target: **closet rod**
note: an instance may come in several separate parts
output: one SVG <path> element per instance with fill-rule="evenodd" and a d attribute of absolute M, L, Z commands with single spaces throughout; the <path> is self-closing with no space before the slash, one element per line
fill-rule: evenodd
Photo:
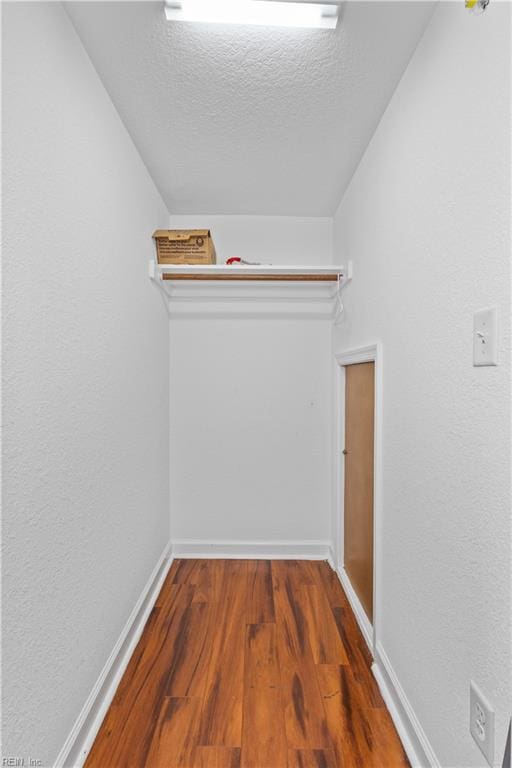
<path fill-rule="evenodd" d="M 263 274 L 259 275 L 255 274 L 231 274 L 173 273 L 162 273 L 162 280 L 192 280 L 215 281 L 299 281 L 315 282 L 318 281 L 337 282 L 338 278 L 337 274 Z"/>

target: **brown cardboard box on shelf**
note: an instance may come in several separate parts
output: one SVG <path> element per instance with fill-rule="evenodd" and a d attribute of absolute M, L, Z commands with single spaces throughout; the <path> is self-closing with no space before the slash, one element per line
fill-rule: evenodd
<path fill-rule="evenodd" d="M 153 235 L 156 245 L 158 262 L 162 264 L 216 264 L 216 253 L 210 230 L 206 229 L 202 230 L 156 230 Z"/>

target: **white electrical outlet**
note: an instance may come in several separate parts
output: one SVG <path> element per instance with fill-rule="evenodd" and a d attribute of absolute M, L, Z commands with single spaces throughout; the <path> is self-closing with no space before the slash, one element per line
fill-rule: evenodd
<path fill-rule="evenodd" d="M 492 308 L 475 312 L 474 319 L 473 342 L 473 366 L 493 366 L 497 365 L 497 351 L 498 347 L 497 338 L 497 308 Z"/>
<path fill-rule="evenodd" d="M 489 765 L 493 766 L 494 750 L 494 711 L 486 699 L 473 681 L 470 681 L 470 731 L 475 741 L 486 758 Z"/>

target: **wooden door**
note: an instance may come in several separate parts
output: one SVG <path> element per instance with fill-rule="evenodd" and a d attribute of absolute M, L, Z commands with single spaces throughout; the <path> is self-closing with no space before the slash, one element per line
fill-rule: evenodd
<path fill-rule="evenodd" d="M 373 509 L 374 485 L 374 414 L 375 368 L 373 361 L 359 364 L 347 365 L 345 369 L 345 438 L 344 461 L 345 466 L 344 515 L 344 567 L 352 585 L 370 621 L 373 622 L 373 534 L 374 530 Z"/>

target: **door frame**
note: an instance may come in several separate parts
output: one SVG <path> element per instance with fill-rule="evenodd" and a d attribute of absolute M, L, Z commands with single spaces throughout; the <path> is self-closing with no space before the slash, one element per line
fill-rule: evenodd
<path fill-rule="evenodd" d="M 382 558 L 381 549 L 383 524 L 382 499 L 382 364 L 382 343 L 378 341 L 371 344 L 344 349 L 335 353 L 335 375 L 334 380 L 335 396 L 334 477 L 334 491 L 333 530 L 334 538 L 333 547 L 335 568 L 346 592 L 359 625 L 372 654 L 375 659 L 381 612 L 381 583 Z M 343 561 L 344 553 L 344 494 L 345 486 L 343 453 L 345 438 L 345 366 L 366 362 L 373 362 L 375 381 L 374 412 L 374 457 L 373 534 L 374 552 L 373 575 L 373 627 L 367 616 L 352 586 L 345 570 Z"/>

